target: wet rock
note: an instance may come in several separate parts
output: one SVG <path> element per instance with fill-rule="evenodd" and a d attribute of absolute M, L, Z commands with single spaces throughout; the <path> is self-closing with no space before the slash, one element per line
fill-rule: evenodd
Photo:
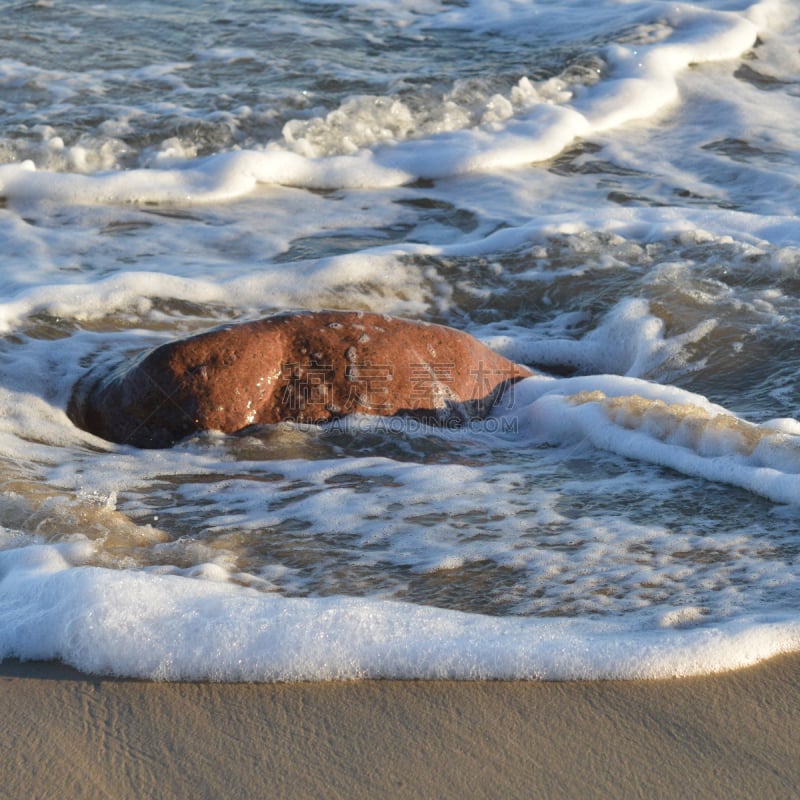
<path fill-rule="evenodd" d="M 469 335 L 447 327 L 368 313 L 331 311 L 278 314 L 261 320 L 226 326 L 162 345 L 106 375 L 87 374 L 76 386 L 68 412 L 77 425 L 105 439 L 143 447 L 166 447 L 195 432 L 213 429 L 231 434 L 251 426 L 290 420 L 305 423 L 325 423 L 349 414 L 407 415 L 434 425 L 454 424 L 485 415 L 511 383 L 532 373 L 495 353 Z"/>

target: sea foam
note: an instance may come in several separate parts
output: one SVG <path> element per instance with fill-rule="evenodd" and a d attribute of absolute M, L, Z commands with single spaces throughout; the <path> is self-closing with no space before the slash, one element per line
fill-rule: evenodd
<path fill-rule="evenodd" d="M 410 113 L 401 102 L 373 100 L 373 113 L 387 117 L 365 124 L 362 113 L 330 118 L 315 135 L 319 144 L 310 144 L 294 125 L 287 128 L 288 141 L 267 143 L 262 150 L 233 151 L 190 160 L 172 168 L 101 171 L 86 175 L 37 170 L 32 161 L 0 167 L 0 194 L 13 202 L 47 199 L 61 203 L 97 204 L 144 203 L 208 203 L 248 195 L 258 184 L 276 184 L 318 189 L 384 187 L 407 183 L 420 178 L 440 178 L 472 172 L 506 169 L 552 158 L 575 140 L 640 119 L 649 118 L 679 100 L 676 77 L 694 63 L 734 58 L 753 45 L 759 31 L 751 19 L 762 19 L 761 3 L 740 14 L 683 6 L 666 11 L 660 36 L 632 44 L 616 43 L 605 52 L 607 74 L 591 84 L 565 85 L 555 101 L 548 96 L 551 90 L 524 79 L 507 98 L 496 97 L 487 107 L 504 108 L 505 112 L 483 113 L 475 125 L 469 115 L 450 129 L 419 134 L 413 119 L 398 127 L 394 118 Z M 485 15 L 480 6 L 470 10 L 472 26 Z M 322 143 L 327 135 L 339 150 L 348 141 L 344 154 Z M 388 131 L 395 125 L 395 133 L 368 135 L 363 130 Z"/>
<path fill-rule="evenodd" d="M 800 269 L 796 215 L 796 30 L 790 2 L 617 3 L 411 0 L 359 0 L 324 15 L 302 2 L 259 17 L 253 5 L 231 26 L 185 25 L 180 10 L 146 16 L 152 51 L 121 50 L 126 63 L 107 70 L 109 36 L 140 4 L 112 3 L 78 12 L 56 55 L 35 48 L 63 25 L 51 9 L 16 9 L 35 33 L 0 68 L 9 131 L 0 144 L 0 236 L 4 245 L 0 414 L 0 658 L 59 659 L 87 672 L 167 680 L 299 680 L 375 678 L 645 678 L 712 673 L 799 649 L 796 560 L 798 475 L 796 284 Z M 210 431 L 166 451 L 142 453 L 78 431 L 65 412 L 75 382 L 90 368 L 110 368 L 147 347 L 218 324 L 294 308 L 352 307 L 448 322 L 544 374 L 516 384 L 492 418 L 451 431 L 357 417 L 332 427 L 283 425 L 228 438 Z"/>
<path fill-rule="evenodd" d="M 590 377 L 569 379 L 529 378 L 515 389 L 515 410 L 510 412 L 523 420 L 525 432 L 535 440 L 555 444 L 585 440 L 599 448 L 635 459 L 672 468 L 682 473 L 745 488 L 776 502 L 795 504 L 800 502 L 800 442 L 794 421 L 757 425 L 743 420 L 700 396 L 676 388 L 653 384 L 635 378 L 595 375 Z"/>
<path fill-rule="evenodd" d="M 661 630 L 624 630 L 613 622 L 494 618 L 393 602 L 346 598 L 293 599 L 276 597 L 213 581 L 76 566 L 83 556 L 78 546 L 32 546 L 0 553 L 0 658 L 60 660 L 86 672 L 160 680 L 280 681 L 373 678 L 460 679 L 534 679 L 651 678 L 705 674 L 746 666 L 775 654 L 800 648 L 800 627 L 789 620 L 742 619 L 712 628 L 680 629 L 681 615 L 662 618 Z"/>

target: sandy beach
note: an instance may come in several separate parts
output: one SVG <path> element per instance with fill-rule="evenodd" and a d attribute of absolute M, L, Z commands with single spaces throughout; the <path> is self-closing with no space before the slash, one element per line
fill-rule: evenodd
<path fill-rule="evenodd" d="M 800 709 L 800 656 L 788 656 L 748 669 L 712 677 L 642 682 L 416 682 L 374 681 L 316 684 L 282 684 L 151 683 L 86 676 L 58 664 L 6 662 L 0 665 L 0 712 L 3 720 L 0 798 L 374 798 L 378 797 L 705 798 L 790 797 L 800 783 L 800 739 L 796 736 Z"/>

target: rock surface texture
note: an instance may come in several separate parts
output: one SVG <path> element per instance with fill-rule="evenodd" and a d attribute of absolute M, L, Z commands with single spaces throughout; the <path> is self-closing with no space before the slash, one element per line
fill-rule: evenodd
<path fill-rule="evenodd" d="M 360 312 L 329 311 L 288 313 L 219 328 L 160 346 L 111 373 L 100 377 L 90 373 L 77 385 L 68 412 L 77 425 L 108 440 L 143 447 L 166 447 L 195 432 L 211 430 L 233 433 L 254 425 L 284 422 L 323 423 L 351 414 L 406 415 L 433 425 L 456 425 L 484 416 L 512 383 L 533 373 L 493 352 L 468 334 L 443 326 Z"/>

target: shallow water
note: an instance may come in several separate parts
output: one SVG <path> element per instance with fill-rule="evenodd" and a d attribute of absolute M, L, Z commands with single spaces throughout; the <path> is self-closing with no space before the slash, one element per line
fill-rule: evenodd
<path fill-rule="evenodd" d="M 165 679 L 259 680 L 358 677 L 635 677 L 714 672 L 798 648 L 800 435 L 798 399 L 800 252 L 796 211 L 800 29 L 790 2 L 601 3 L 589 11 L 579 2 L 332 2 L 120 3 L 16 2 L 0 34 L 0 234 L 5 258 L 0 284 L 0 657 L 59 658 L 84 670 Z M 451 324 L 542 374 L 515 386 L 489 420 L 455 431 L 426 429 L 412 421 L 356 418 L 328 427 L 280 425 L 233 436 L 205 433 L 164 452 L 108 444 L 74 427 L 65 410 L 78 377 L 180 335 L 289 308 L 356 308 Z"/>

